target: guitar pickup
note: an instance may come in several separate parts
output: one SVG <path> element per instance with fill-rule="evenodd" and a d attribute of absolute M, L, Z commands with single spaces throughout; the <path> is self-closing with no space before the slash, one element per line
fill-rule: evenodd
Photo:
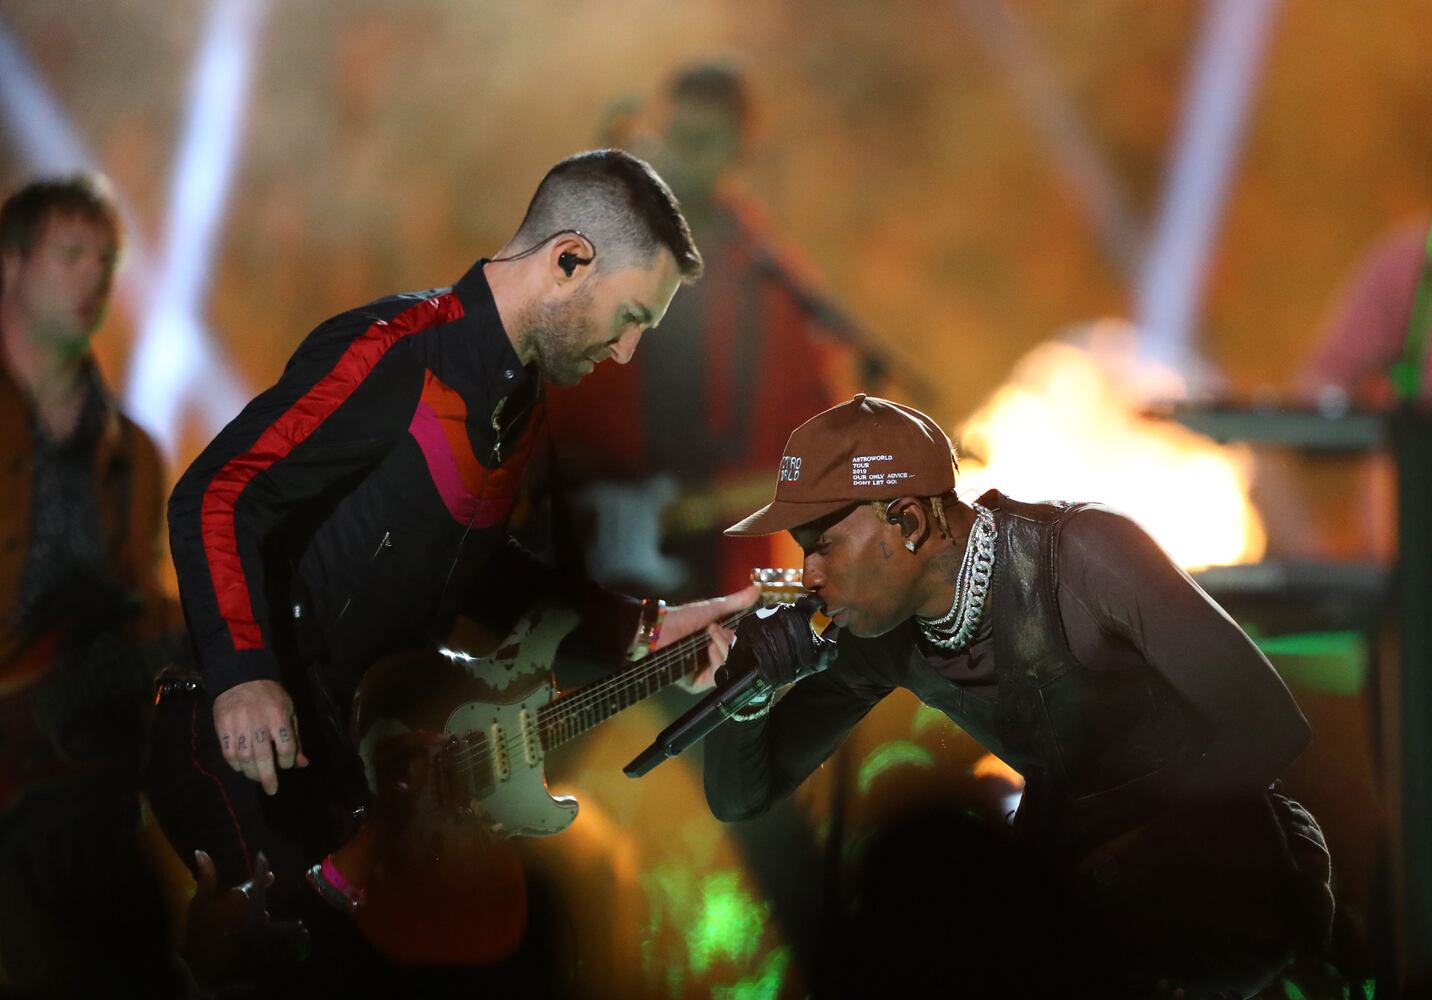
<path fill-rule="evenodd" d="M 543 760 L 543 751 L 536 713 L 523 709 L 519 715 L 523 750 L 525 761 L 529 767 L 538 765 Z"/>
<path fill-rule="evenodd" d="M 504 729 L 501 725 L 494 723 L 490 728 L 488 733 L 494 777 L 497 782 L 507 781 L 511 775 L 511 770 Z"/>

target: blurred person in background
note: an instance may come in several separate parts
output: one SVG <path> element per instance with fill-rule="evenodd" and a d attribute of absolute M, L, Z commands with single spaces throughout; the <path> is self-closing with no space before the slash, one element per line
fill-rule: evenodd
<path fill-rule="evenodd" d="M 1299 371 L 1294 384 L 1295 398 L 1335 419 L 1349 410 L 1382 413 L 1390 432 L 1386 440 L 1363 455 L 1334 454 L 1327 462 L 1352 465 L 1351 497 L 1334 495 L 1335 505 L 1328 502 L 1328 477 L 1323 469 L 1308 470 L 1299 481 L 1278 466 L 1259 467 L 1271 500 L 1281 511 L 1275 525 L 1306 552 L 1335 547 L 1333 555 L 1371 558 L 1393 568 L 1410 553 L 1399 525 L 1399 509 L 1420 510 L 1427 505 L 1399 497 L 1399 462 L 1427 447 L 1417 439 L 1432 397 L 1432 353 L 1426 349 L 1432 334 L 1432 221 L 1425 216 L 1394 226 L 1362 252 L 1323 315 L 1318 344 Z M 1376 932 L 1381 898 L 1390 897 L 1387 848 L 1397 838 L 1385 828 L 1397 810 L 1384 807 L 1374 811 L 1375 826 L 1363 843 L 1375 875 L 1359 880 L 1344 872 L 1342 933 L 1351 949 L 1370 952 L 1390 977 L 1395 966 L 1393 934 Z M 1397 690 L 1396 656 L 1369 655 L 1370 673 L 1364 695 L 1372 747 L 1397 730 L 1386 717 L 1385 691 Z M 1383 604 L 1377 628 L 1396 618 L 1395 602 Z M 1329 834 L 1337 838 L 1336 815 L 1326 812 Z M 1416 484 L 1420 478 L 1412 471 L 1402 485 Z"/>
<path fill-rule="evenodd" d="M 1318 347 L 1297 378 L 1297 392 L 1307 400 L 1325 403 L 1339 409 L 1350 404 L 1380 408 L 1391 406 L 1397 396 L 1393 383 L 1393 370 L 1404 357 L 1406 345 L 1413 336 L 1411 325 L 1418 288 L 1429 265 L 1429 239 L 1432 235 L 1427 220 L 1402 226 L 1382 238 L 1365 254 L 1355 273 L 1338 298 L 1326 319 Z M 1432 398 L 1432 353 L 1422 353 L 1416 398 L 1424 402 Z"/>
<path fill-rule="evenodd" d="M 1292 398 L 1300 405 L 1318 408 L 1327 418 L 1338 419 L 1350 410 L 1388 413 L 1401 401 L 1424 405 L 1432 398 L 1432 353 L 1425 351 L 1432 310 L 1422 317 L 1422 331 L 1414 330 L 1414 306 L 1429 263 L 1428 245 L 1432 232 L 1426 219 L 1393 228 L 1365 251 L 1323 313 L 1317 343 L 1292 379 Z M 1348 517 L 1344 502 L 1328 508 L 1324 475 L 1301 471 L 1292 462 L 1260 461 L 1256 494 L 1260 506 L 1279 509 L 1280 517 L 1269 521 L 1270 548 L 1306 557 L 1371 559 L 1389 563 L 1396 559 L 1398 544 L 1396 521 L 1396 466 L 1391 454 L 1380 448 L 1353 459 L 1353 504 L 1359 516 Z M 1347 454 L 1333 455 L 1340 469 L 1349 463 Z"/>
<path fill-rule="evenodd" d="M 0 209 L 0 469 L 6 483 L 0 511 L 0 966 L 12 989 L 94 997 L 155 987 L 164 975 L 163 913 L 155 883 L 142 859 L 139 781 L 159 653 L 155 643 L 177 624 L 177 609 L 164 597 L 160 580 L 163 473 L 155 443 L 116 405 L 91 353 L 91 342 L 108 306 L 120 243 L 120 219 L 107 184 L 96 176 L 36 180 L 13 193 Z"/>
<path fill-rule="evenodd" d="M 746 81 L 728 65 L 700 64 L 677 71 L 663 95 L 658 135 L 642 133 L 635 107 L 623 103 L 606 126 L 612 137 L 652 160 L 679 199 L 706 261 L 703 281 L 674 301 L 658 337 L 627 367 L 608 366 L 577 386 L 552 393 L 550 417 L 560 504 L 579 515 L 561 520 L 576 536 L 559 540 L 559 552 L 577 554 L 597 583 L 691 594 L 695 586 L 742 587 L 753 567 L 774 565 L 774 550 L 769 539 L 723 539 L 716 530 L 762 496 L 764 471 L 779 457 L 782 439 L 770 432 L 837 401 L 850 325 L 790 252 L 777 246 L 757 212 L 733 191 L 730 176 L 750 146 L 754 113 Z"/>
<path fill-rule="evenodd" d="M 695 597 L 699 587 L 724 592 L 744 585 L 753 568 L 788 565 L 794 553 L 782 538 L 722 538 L 719 529 L 768 495 L 768 469 L 780 458 L 784 428 L 838 401 L 857 361 L 854 326 L 797 253 L 780 242 L 735 177 L 752 150 L 758 109 L 746 76 L 728 64 L 701 62 L 677 68 L 654 101 L 616 101 L 603 128 L 611 141 L 650 159 L 672 186 L 704 255 L 704 279 L 674 300 L 661 331 L 629 366 L 605 366 L 579 385 L 550 394 L 552 538 L 533 542 L 551 548 L 558 564 L 576 566 L 601 585 Z M 736 840 L 799 964 L 810 954 L 810 915 L 819 909 L 819 848 L 803 815 L 790 806 L 739 832 Z M 681 707 L 672 693 L 663 702 L 672 713 Z"/>
<path fill-rule="evenodd" d="M 833 941 L 826 983 L 923 995 L 942 986 L 1023 995 L 1151 996 L 1161 989 L 1189 997 L 1248 996 L 1267 985 L 1301 948 L 1322 946 L 1331 922 L 1330 862 L 1316 821 L 1272 784 L 1309 740 L 1308 724 L 1270 663 L 1234 622 L 1127 517 L 1097 503 L 1023 503 L 991 490 L 969 505 L 956 499 L 952 443 L 930 417 L 907 407 L 862 394 L 803 423 L 790 435 L 772 503 L 728 530 L 739 535 L 788 530 L 805 553 L 804 582 L 842 631 L 828 670 L 798 615 L 746 620 L 725 666 L 735 676 L 758 670 L 768 691 L 706 740 L 705 784 L 712 813 L 726 822 L 757 817 L 798 788 L 876 704 L 902 686 L 941 712 L 1021 774 L 1026 787 L 1008 832 L 937 810 L 905 830 L 892 830 L 869 854 L 852 921 Z"/>
<path fill-rule="evenodd" d="M 545 382 L 574 385 L 604 362 L 629 363 L 643 334 L 661 322 L 679 286 L 700 275 L 702 259 L 672 193 L 649 165 L 623 152 L 602 149 L 563 159 L 544 176 L 518 229 L 496 257 L 480 260 L 451 288 L 385 297 L 324 322 L 299 345 L 277 384 L 257 396 L 195 460 L 173 491 L 169 507 L 171 545 L 199 670 L 167 688 L 160 702 L 150 796 L 165 830 L 186 860 L 200 847 L 211 854 L 223 886 L 249 878 L 260 850 L 274 865 L 273 905 L 321 924 L 328 902 L 345 913 L 362 898 L 328 859 L 313 864 L 342 839 L 350 810 L 366 796 L 364 775 L 347 736 L 351 704 L 363 674 L 383 655 L 440 644 L 457 614 L 509 620 L 540 598 L 566 601 L 585 613 L 577 640 L 604 663 L 673 642 L 755 599 L 755 592 L 667 609 L 562 579 L 535 560 L 507 534 L 508 517 L 543 417 Z M 363 987 L 361 965 L 327 970 Z"/>

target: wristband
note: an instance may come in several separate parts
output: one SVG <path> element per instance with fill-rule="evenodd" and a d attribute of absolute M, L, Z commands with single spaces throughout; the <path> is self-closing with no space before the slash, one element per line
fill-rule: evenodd
<path fill-rule="evenodd" d="M 769 714 L 775 701 L 767 699 L 752 711 L 729 713 L 728 719 L 740 723 L 745 723 L 759 720 Z"/>
<path fill-rule="evenodd" d="M 729 720 L 741 723 L 756 721 L 764 717 L 769 713 L 775 702 L 773 689 L 766 687 L 764 691 L 751 699 L 740 711 L 730 711 L 721 706 L 722 714 Z"/>
<path fill-rule="evenodd" d="M 362 904 L 364 897 L 362 890 L 354 888 L 338 869 L 329 855 L 306 871 L 305 876 L 307 882 L 325 901 L 341 912 L 350 914 Z"/>

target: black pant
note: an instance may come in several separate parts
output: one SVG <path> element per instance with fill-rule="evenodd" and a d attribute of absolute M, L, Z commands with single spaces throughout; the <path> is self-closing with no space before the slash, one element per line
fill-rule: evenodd
<path fill-rule="evenodd" d="M 322 722 L 299 709 L 299 726 L 309 767 L 278 770 L 279 790 L 275 796 L 266 796 L 260 784 L 233 770 L 222 755 L 213 722 L 212 699 L 202 690 L 175 689 L 161 696 L 155 721 L 151 759 L 146 784 L 153 812 L 180 858 L 193 869 L 195 849 L 204 849 L 214 860 L 221 888 L 250 879 L 259 853 L 263 853 L 276 877 L 270 896 L 271 909 L 281 914 L 303 887 L 303 871 L 341 844 L 352 805 L 344 762 L 335 763 L 336 749 L 323 737 Z"/>
<path fill-rule="evenodd" d="M 955 810 L 927 810 L 905 817 L 871 839 L 856 880 L 852 913 L 832 934 L 825 965 L 816 975 L 816 996 L 945 995 L 953 988 L 968 996 L 1143 998 L 1152 994 L 1154 982 L 1165 977 L 1196 997 L 1249 995 L 1277 974 L 1301 943 L 1325 929 L 1331 910 L 1325 850 L 1311 844 L 1322 861 L 1302 876 L 1275 826 L 1268 845 L 1251 843 L 1248 834 L 1266 828 L 1261 812 L 1271 804 L 1261 799 L 1174 817 L 1118 858 L 1105 886 L 1093 887 L 1054 858 L 996 827 Z M 1317 827 L 1301 809 L 1302 826 L 1311 834 Z"/>
<path fill-rule="evenodd" d="M 59 997 L 162 996 L 170 983 L 166 915 L 156 873 L 150 869 L 140 843 L 138 797 L 133 775 L 114 771 L 101 771 L 33 791 L 0 818 L 0 961 L 16 994 Z"/>
<path fill-rule="evenodd" d="M 202 848 L 214 861 L 220 890 L 250 880 L 261 853 L 276 877 L 264 899 L 269 921 L 300 921 L 309 932 L 310 954 L 303 962 L 262 926 L 244 926 L 242 954 L 227 969 L 213 970 L 228 985 L 245 985 L 273 998 L 330 995 L 365 996 L 384 970 L 381 961 L 358 933 L 350 917 L 334 910 L 304 883 L 304 870 L 340 846 L 351 825 L 350 762 L 307 708 L 304 688 L 285 685 L 295 700 L 308 768 L 279 769 L 279 789 L 275 796 L 266 796 L 260 784 L 233 770 L 222 756 L 213 723 L 212 700 L 202 689 L 173 689 L 162 694 L 155 719 L 153 749 L 146 783 L 151 806 L 168 840 L 191 870 L 195 869 L 194 851 Z"/>

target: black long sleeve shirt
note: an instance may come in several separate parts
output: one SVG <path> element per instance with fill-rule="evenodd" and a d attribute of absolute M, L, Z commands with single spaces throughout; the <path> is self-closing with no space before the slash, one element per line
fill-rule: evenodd
<path fill-rule="evenodd" d="M 523 367 L 503 327 L 480 261 L 453 288 L 391 296 L 339 315 L 316 328 L 299 346 L 277 383 L 254 399 L 197 458 L 175 488 L 169 506 L 171 544 L 187 619 L 202 671 L 212 695 L 248 680 L 282 678 L 275 642 L 276 615 L 288 614 L 289 577 L 300 581 L 328 655 L 358 673 L 375 657 L 434 634 L 476 588 L 527 598 L 563 587 L 507 536 L 506 525 L 541 416 L 541 386 L 536 372 Z M 632 603 L 613 596 L 605 602 L 581 595 L 607 613 L 589 616 L 603 636 L 636 632 Z"/>
<path fill-rule="evenodd" d="M 1280 677 L 1246 634 L 1130 518 L 1095 505 L 1072 515 L 1061 530 L 1058 554 L 1058 604 L 1066 639 L 1081 669 L 1096 671 L 1158 671 L 1204 723 L 1207 740 L 1181 794 L 1197 797 L 1265 788 L 1307 743 L 1309 727 Z M 967 649 L 952 654 L 925 644 L 909 621 L 878 641 L 844 636 L 833 667 L 794 685 L 761 722 L 725 724 L 706 740 L 706 792 L 714 814 L 724 820 L 750 818 L 792 792 L 836 747 L 873 706 L 898 685 L 943 709 L 960 698 L 994 699 L 996 695 L 993 626 L 1001 608 L 989 604 L 980 629 Z"/>

